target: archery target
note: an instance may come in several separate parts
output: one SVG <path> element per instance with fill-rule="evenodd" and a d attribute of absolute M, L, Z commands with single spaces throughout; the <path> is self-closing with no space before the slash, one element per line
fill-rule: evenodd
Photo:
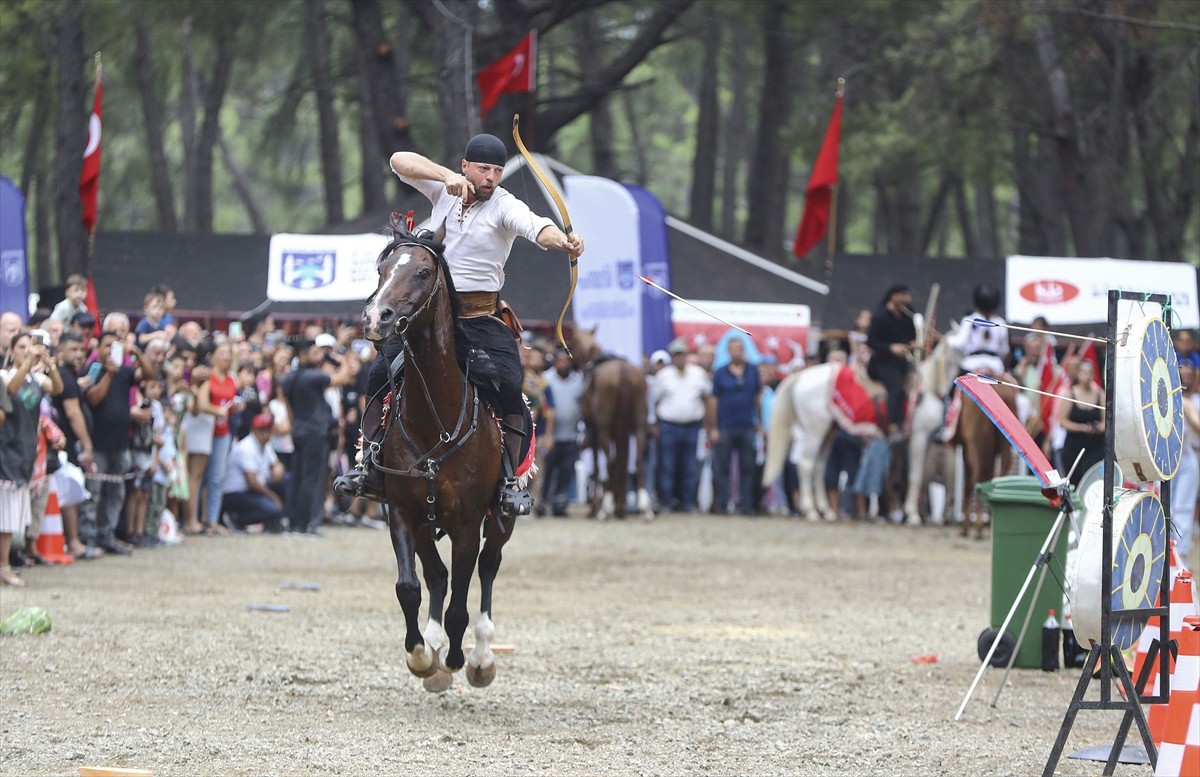
<path fill-rule="evenodd" d="M 1102 596 L 1110 596 L 1111 612 L 1156 607 L 1167 549 L 1164 511 L 1158 497 L 1151 493 L 1125 492 L 1117 501 L 1113 514 L 1112 566 L 1107 576 L 1101 573 L 1103 549 L 1103 513 L 1089 513 L 1079 544 L 1078 565 L 1074 575 L 1072 610 L 1075 633 L 1081 645 L 1100 641 Z M 1135 645 L 1149 617 L 1110 618 L 1111 643 L 1124 651 Z"/>
<path fill-rule="evenodd" d="M 1167 328 L 1159 317 L 1132 319 L 1116 347 L 1114 410 L 1115 458 L 1122 470 L 1132 482 L 1169 480 L 1177 473 L 1182 456 L 1183 415 L 1182 396 L 1177 359 Z"/>

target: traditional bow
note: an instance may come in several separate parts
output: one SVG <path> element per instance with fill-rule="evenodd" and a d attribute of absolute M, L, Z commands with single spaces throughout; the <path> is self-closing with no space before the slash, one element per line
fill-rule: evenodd
<path fill-rule="evenodd" d="M 519 114 L 514 114 L 513 123 L 513 137 L 517 147 L 531 170 L 546 190 L 559 212 L 563 223 L 563 231 L 569 238 L 572 233 L 572 227 L 569 213 L 554 184 L 542 170 L 525 145 L 519 133 Z M 570 355 L 570 349 L 564 338 L 562 326 L 565 315 L 576 290 L 578 275 L 578 258 L 568 253 L 571 279 L 569 292 L 558 317 L 555 330 L 559 342 Z"/>

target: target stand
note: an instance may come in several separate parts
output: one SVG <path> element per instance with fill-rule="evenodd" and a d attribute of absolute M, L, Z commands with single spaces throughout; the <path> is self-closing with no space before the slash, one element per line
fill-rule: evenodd
<path fill-rule="evenodd" d="M 1080 580 L 1074 591 L 1079 602 L 1073 610 L 1076 633 L 1092 643 L 1084 668 L 1042 775 L 1053 776 L 1079 710 L 1123 710 L 1124 714 L 1102 774 L 1113 774 L 1132 724 L 1136 724 L 1152 768 L 1157 764 L 1157 753 L 1141 704 L 1165 704 L 1170 698 L 1168 655 L 1170 612 L 1169 595 L 1157 606 L 1158 593 L 1170 591 L 1170 569 L 1166 559 L 1170 522 L 1170 480 L 1177 472 L 1182 452 L 1182 409 L 1178 368 L 1168 325 L 1171 296 L 1109 290 L 1105 400 L 1106 416 L 1103 503 L 1099 519 L 1086 527 L 1080 541 Z M 1136 643 L 1150 616 L 1159 616 L 1159 637 L 1151 648 L 1152 660 L 1158 659 L 1162 693 L 1151 697 L 1140 696 L 1148 671 L 1134 684 L 1121 653 Z M 1160 482 L 1161 498 L 1142 492 L 1125 492 L 1116 500 L 1118 467 L 1132 482 Z M 1083 566 L 1098 551 L 1099 563 L 1095 580 L 1083 580 Z M 1099 681 L 1099 701 L 1084 699 L 1093 678 Z M 1119 321 L 1120 302 L 1132 302 L 1124 321 Z M 1119 682 L 1125 698 L 1114 698 L 1113 681 Z"/>

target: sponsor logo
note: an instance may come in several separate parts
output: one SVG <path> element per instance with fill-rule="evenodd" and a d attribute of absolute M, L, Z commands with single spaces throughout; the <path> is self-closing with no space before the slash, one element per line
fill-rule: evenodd
<path fill-rule="evenodd" d="M 1080 288 L 1066 281 L 1048 279 L 1030 282 L 1020 288 L 1019 293 L 1021 297 L 1028 301 L 1040 304 L 1059 304 L 1068 302 L 1080 294 Z"/>
<path fill-rule="evenodd" d="M 25 252 L 19 249 L 0 251 L 0 276 L 6 286 L 15 287 L 23 285 L 25 281 Z"/>
<path fill-rule="evenodd" d="M 617 266 L 618 282 L 621 289 L 626 290 L 632 289 L 634 285 L 634 262 L 630 260 L 628 261 L 618 261 Z"/>
<path fill-rule="evenodd" d="M 281 278 L 284 284 L 297 289 L 310 290 L 330 285 L 334 281 L 336 265 L 336 252 L 288 252 L 283 255 Z"/>

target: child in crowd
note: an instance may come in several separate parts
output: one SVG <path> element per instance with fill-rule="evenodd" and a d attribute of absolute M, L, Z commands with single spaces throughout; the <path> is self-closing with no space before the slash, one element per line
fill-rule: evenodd
<path fill-rule="evenodd" d="M 81 274 L 71 274 L 67 279 L 64 299 L 55 306 L 49 317 L 60 321 L 66 326 L 70 326 L 75 316 L 80 313 L 87 312 L 85 302 L 87 291 L 87 279 Z"/>
<path fill-rule="evenodd" d="M 133 434 L 131 445 L 133 471 L 135 476 L 130 482 L 129 494 L 126 504 L 126 533 L 131 543 L 141 548 L 159 544 L 158 533 L 161 505 L 157 513 L 150 513 L 151 493 L 158 468 L 159 450 L 162 444 L 162 434 L 165 423 L 161 402 L 162 382 L 157 376 L 143 379 L 140 385 L 141 397 L 139 407 L 149 413 L 145 421 L 140 421 L 135 417 L 132 424 Z"/>
<path fill-rule="evenodd" d="M 143 348 L 152 340 L 158 338 L 169 339 L 164 326 L 161 322 L 164 314 L 164 295 L 154 292 L 150 292 L 144 296 L 143 317 L 135 329 L 139 347 Z"/>

